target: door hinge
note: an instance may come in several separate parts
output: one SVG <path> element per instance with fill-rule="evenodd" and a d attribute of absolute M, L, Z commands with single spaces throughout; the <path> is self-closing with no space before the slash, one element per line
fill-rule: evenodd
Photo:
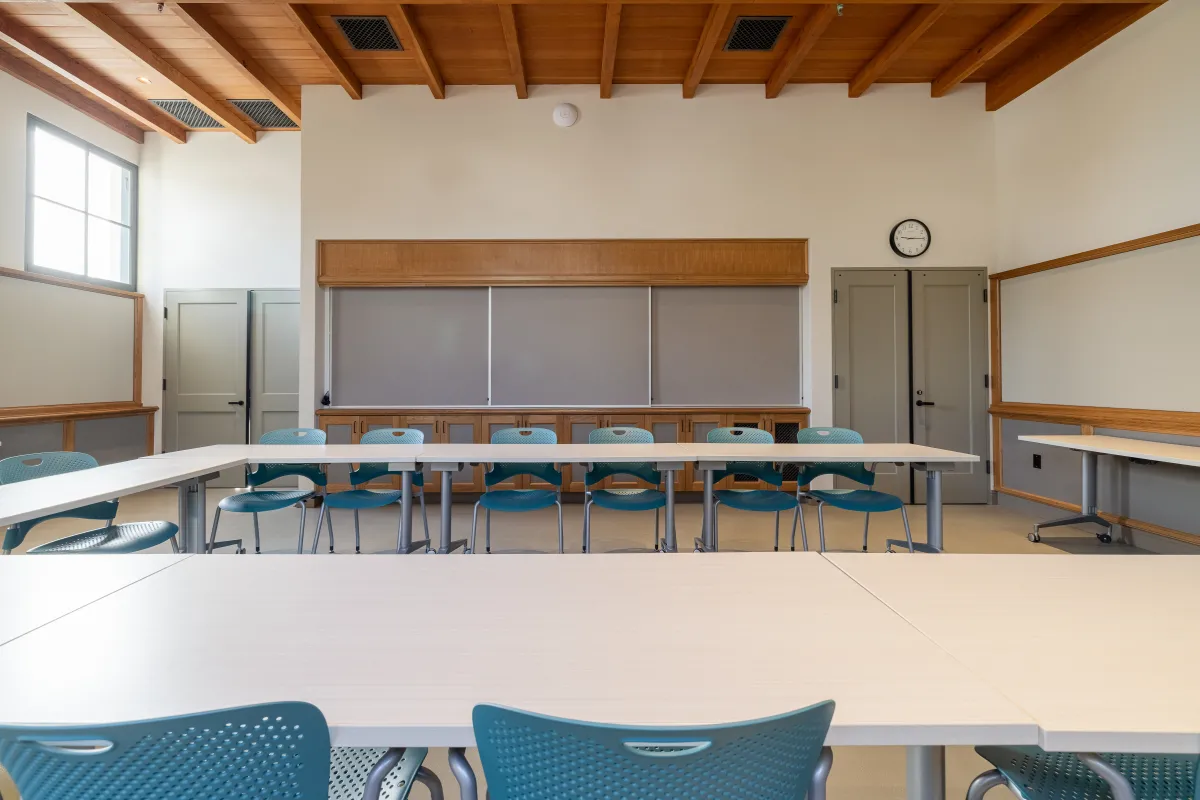
<path fill-rule="evenodd" d="M 838 304 L 838 290 L 834 288 L 833 293 L 833 300 L 834 304 Z"/>
<path fill-rule="evenodd" d="M 166 319 L 168 318 L 168 308 L 164 306 L 163 311 L 163 318 Z"/>
<path fill-rule="evenodd" d="M 987 373 L 983 376 L 984 380 L 984 388 L 990 388 L 990 377 Z"/>
<path fill-rule="evenodd" d="M 983 292 L 983 302 L 986 303 L 988 302 L 988 289 L 984 287 Z"/>
<path fill-rule="evenodd" d="M 834 377 L 834 388 L 835 390 L 839 388 L 839 376 L 835 374 Z"/>
<path fill-rule="evenodd" d="M 164 377 L 162 380 L 162 389 L 165 391 L 167 387 L 167 381 Z"/>
<path fill-rule="evenodd" d="M 991 464 L 990 459 L 985 461 L 985 464 L 986 474 L 991 474 Z"/>

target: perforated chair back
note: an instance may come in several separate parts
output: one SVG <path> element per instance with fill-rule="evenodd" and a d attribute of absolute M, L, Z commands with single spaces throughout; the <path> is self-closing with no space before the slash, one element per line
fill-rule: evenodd
<path fill-rule="evenodd" d="M 297 476 L 307 478 L 319 487 L 327 485 L 327 476 L 319 464 L 262 464 L 252 471 L 247 466 L 247 485 L 251 487 L 259 486 L 282 477 Z M 326 441 L 326 434 L 323 430 L 308 428 L 291 428 L 268 431 L 259 438 L 259 444 L 282 445 L 324 445 Z"/>
<path fill-rule="evenodd" d="M 601 463 L 593 464 L 593 469 L 585 474 L 585 484 L 589 487 L 608 477 L 616 475 L 628 475 L 642 480 L 656 486 L 661 482 L 661 475 L 650 463 L 639 462 L 637 463 Z M 590 432 L 588 438 L 589 444 L 654 444 L 654 436 L 649 430 L 631 426 L 615 426 L 613 427 L 596 429 Z"/>
<path fill-rule="evenodd" d="M 330 771 L 330 747 L 327 723 L 317 707 L 304 703 L 275 703 L 140 722 L 87 726 L 0 727 L 0 762 L 13 778 L 23 800 L 242 800 L 249 798 L 304 800 L 327 800 Z"/>
<path fill-rule="evenodd" d="M 524 475 L 531 475 L 560 488 L 562 484 L 562 473 L 550 463 L 495 463 L 485 475 L 485 487 L 490 487 L 513 477 Z M 493 433 L 490 440 L 492 444 L 557 444 L 557 437 L 554 431 L 541 428 L 504 428 Z"/>
<path fill-rule="evenodd" d="M 1014 785 L 1020 788 L 1022 800 L 1110 800 L 1112 792 L 1103 779 L 1072 752 L 1047 752 L 1037 747 L 1012 747 L 990 746 L 976 748 L 978 753 L 993 764 Z M 1193 755 L 1100 753 L 1100 757 L 1117 769 L 1130 784 L 1137 800 L 1178 800 L 1195 797 L 1200 759 Z"/>
<path fill-rule="evenodd" d="M 360 439 L 360 444 L 404 444 L 419 445 L 424 443 L 424 433 L 418 429 L 400 428 L 382 428 L 366 432 Z M 358 469 L 351 472 L 350 481 L 352 485 L 363 484 L 385 475 L 400 474 L 400 471 L 390 471 L 386 463 L 364 463 L 359 465 Z"/>
<path fill-rule="evenodd" d="M 834 712 L 834 702 L 828 701 L 769 719 L 693 728 L 631 728 L 559 719 L 494 706 L 476 705 L 473 714 L 474 732 L 492 800 L 615 800 L 619 798 L 670 798 L 674 800 L 707 800 L 718 797 L 734 800 L 804 800 Z"/>
<path fill-rule="evenodd" d="M 781 472 L 768 462 L 733 462 L 727 465 L 727 469 L 714 472 L 713 481 L 717 482 L 730 475 L 749 475 L 777 487 L 782 485 L 783 479 Z M 774 444 L 774 438 L 770 432 L 753 428 L 728 427 L 711 430 L 707 435 L 708 443 L 731 444 Z"/>
<path fill-rule="evenodd" d="M 33 479 L 69 473 L 97 467 L 99 462 L 89 454 L 77 452 L 53 451 L 14 456 L 0 460 L 0 485 L 17 483 Z M 110 500 L 92 504 L 25 521 L 7 528 L 0 549 L 6 552 L 20 546 L 32 528 L 45 521 L 58 518 L 97 520 L 107 521 L 116 517 L 118 500 Z"/>
<path fill-rule="evenodd" d="M 835 475 L 845 477 L 867 486 L 874 486 L 875 474 L 862 463 L 820 462 L 802 465 L 797 478 L 798 486 L 804 486 L 821 475 Z M 797 434 L 797 444 L 862 444 L 864 441 L 862 435 L 850 429 L 833 427 L 813 427 L 798 429 Z"/>

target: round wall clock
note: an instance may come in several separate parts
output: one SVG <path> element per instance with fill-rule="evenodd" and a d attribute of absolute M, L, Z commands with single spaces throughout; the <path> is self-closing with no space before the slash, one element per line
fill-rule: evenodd
<path fill-rule="evenodd" d="M 890 244 L 892 249 L 896 254 L 906 258 L 916 258 L 927 252 L 931 243 L 931 234 L 927 225 L 919 220 L 915 219 L 907 219 L 897 224 L 892 230 L 890 236 Z"/>

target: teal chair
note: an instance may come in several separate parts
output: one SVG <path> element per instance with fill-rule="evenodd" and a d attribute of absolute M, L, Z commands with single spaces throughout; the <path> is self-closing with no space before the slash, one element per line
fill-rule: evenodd
<path fill-rule="evenodd" d="M 596 800 L 648 798 L 688 800 L 824 800 L 826 782 L 832 763 L 832 750 L 823 747 L 834 711 L 834 702 L 828 701 L 767 719 L 713 726 L 632 728 L 560 719 L 489 705 L 476 705 L 473 711 L 474 732 L 491 800 Z"/>
<path fill-rule="evenodd" d="M 748 475 L 777 488 L 772 490 L 754 489 L 750 490 L 732 489 L 714 491 L 713 539 L 717 540 L 719 528 L 717 512 L 722 505 L 730 508 L 752 512 L 775 513 L 775 529 L 774 550 L 779 551 L 780 514 L 787 510 L 794 510 L 792 532 L 793 550 L 797 521 L 800 513 L 798 498 L 779 490 L 783 482 L 783 475 L 773 464 L 766 462 L 730 462 L 724 470 L 714 471 L 713 484 L 731 475 Z M 769 432 L 753 428 L 733 428 L 716 428 L 707 434 L 708 443 L 774 444 L 774 438 Z M 696 550 L 703 550 L 703 542 L 699 537 L 696 541 Z M 805 535 L 804 542 L 807 551 L 807 539 Z"/>
<path fill-rule="evenodd" d="M 629 475 L 656 486 L 662 482 L 661 474 L 648 463 L 601 463 L 592 465 L 592 469 L 585 474 L 585 501 L 583 539 L 583 553 L 591 552 L 591 505 L 617 511 L 655 511 L 655 527 L 654 550 L 659 551 L 659 509 L 666 507 L 666 494 L 658 489 L 639 488 L 591 490 L 592 486 L 613 475 Z M 594 430 L 589 433 L 588 444 L 651 444 L 655 442 L 652 432 L 636 427 L 620 426 Z"/>
<path fill-rule="evenodd" d="M 379 508 L 401 501 L 402 492 L 397 490 L 373 490 L 356 488 L 351 490 L 326 494 L 318 520 L 311 553 L 316 553 L 324 521 L 328 518 L 329 540 L 329 552 L 334 553 L 334 536 L 331 510 L 336 509 L 351 509 L 354 515 L 355 553 L 361 553 L 359 509 Z M 403 428 L 374 429 L 363 435 L 359 444 L 423 444 L 424 435 L 420 430 Z M 386 475 L 400 475 L 400 471 L 390 471 L 386 463 L 363 463 L 350 473 L 350 484 L 356 487 Z M 418 490 L 425 535 L 424 542 L 414 542 L 409 553 L 423 545 L 428 553 L 430 539 L 423 486 L 425 477 L 421 471 L 412 474 L 413 487 Z"/>
<path fill-rule="evenodd" d="M 797 499 L 802 502 L 806 496 L 817 501 L 820 547 L 822 553 L 826 548 L 822 508 L 827 504 L 836 508 L 865 513 L 862 551 L 868 551 L 869 522 L 871 513 L 899 510 L 901 514 L 906 534 L 906 543 L 910 553 L 919 548 L 914 545 L 904 503 L 896 496 L 871 489 L 844 490 L 838 489 L 805 491 L 801 488 L 797 490 Z M 825 475 L 841 476 L 869 487 L 874 485 L 876 475 L 862 463 L 822 462 L 801 465 L 797 479 L 798 487 L 804 487 L 818 477 Z M 797 444 L 863 444 L 863 437 L 852 429 L 835 428 L 802 428 L 797 433 Z M 807 551 L 807 540 L 801 515 L 801 524 L 804 546 Z M 899 544 L 898 540 L 887 540 L 887 549 Z M 794 530 L 790 549 L 795 550 Z"/>
<path fill-rule="evenodd" d="M 553 463 L 495 463 L 485 474 L 485 492 L 474 505 L 469 553 L 477 553 L 476 542 L 478 513 L 481 506 L 485 511 L 485 551 L 491 553 L 490 515 L 492 511 L 507 512 L 528 512 L 558 506 L 558 553 L 564 552 L 561 494 L 562 473 Z M 497 431 L 491 436 L 491 444 L 557 444 L 557 438 L 553 431 L 539 428 L 510 428 Z M 535 477 L 558 488 L 556 490 L 536 489 L 517 489 L 490 491 L 491 487 L 517 476 L 525 475 Z"/>
<path fill-rule="evenodd" d="M 1020 800 L 1191 800 L 1195 797 L 1199 758 L 1195 755 L 1086 753 L 1049 753 L 1038 747 L 1008 747 L 991 746 L 975 748 L 977 752 L 997 768 L 979 775 L 968 788 L 967 800 L 981 800 L 988 791 L 997 786 L 1007 786 Z"/>
<path fill-rule="evenodd" d="M 207 551 L 211 554 L 216 548 L 233 545 L 240 552 L 245 552 L 241 539 L 217 542 L 216 538 L 221 512 L 251 513 L 253 520 L 256 553 L 261 553 L 261 545 L 258 515 L 298 505 L 301 511 L 297 552 L 302 554 L 305 531 L 306 501 L 317 493 L 309 490 L 258 489 L 263 485 L 279 478 L 295 476 L 306 478 L 322 489 L 327 485 L 327 476 L 319 464 L 262 464 L 252 471 L 247 465 L 245 478 L 250 491 L 233 494 L 222 499 L 215 512 Z M 259 444 L 284 445 L 324 445 L 326 441 L 325 431 L 308 428 L 293 428 L 270 431 L 260 437 Z"/>
<path fill-rule="evenodd" d="M 439 778 L 421 765 L 428 751 L 422 748 L 394 749 L 330 748 L 328 727 L 320 710 L 306 703 L 280 702 L 138 722 L 73 726 L 0 727 L 0 764 L 9 772 L 23 800 L 242 800 L 405 800 L 415 782 L 422 782 L 436 800 L 443 798 Z"/>
<path fill-rule="evenodd" d="M 179 550 L 175 537 L 179 529 L 175 524 L 163 521 L 113 524 L 118 508 L 118 500 L 110 500 L 48 515 L 9 526 L 5 533 L 2 549 L 6 555 L 22 544 L 31 529 L 45 521 L 64 518 L 106 521 L 105 527 L 70 536 L 32 548 L 28 554 L 111 553 L 133 553 L 170 541 L 175 552 Z M 89 454 L 74 452 L 45 452 L 10 457 L 0 460 L 0 485 L 12 484 L 43 477 L 65 474 L 97 467 L 99 463 Z"/>

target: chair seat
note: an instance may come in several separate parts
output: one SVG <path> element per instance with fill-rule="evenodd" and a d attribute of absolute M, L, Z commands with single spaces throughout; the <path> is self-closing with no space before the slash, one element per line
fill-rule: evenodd
<path fill-rule="evenodd" d="M 261 513 L 285 508 L 306 500 L 315 495 L 314 491 L 294 490 L 287 491 L 279 490 L 255 490 L 239 493 L 223 498 L 217 506 L 223 511 L 238 513 Z"/>
<path fill-rule="evenodd" d="M 1057 800 L 1061 798 L 1111 798 L 1112 794 L 1106 783 L 1072 753 L 1060 752 L 1049 753 L 1037 747 L 994 747 L 976 747 L 978 753 L 993 764 L 1011 781 L 1022 788 L 1028 800 Z M 1197 768 L 1197 757 L 1193 755 L 1139 754 L 1100 753 L 1101 757 L 1115 767 L 1129 781 L 1137 800 L 1174 800 L 1194 797 L 1194 780 Z"/>
<path fill-rule="evenodd" d="M 150 521 L 119 524 L 77 534 L 44 544 L 29 550 L 28 554 L 45 554 L 94 553 L 117 554 L 138 552 L 169 541 L 178 531 L 178 525 L 164 521 Z"/>
<path fill-rule="evenodd" d="M 381 507 L 400 501 L 403 492 L 394 490 L 381 491 L 365 490 L 349 490 L 327 494 L 324 498 L 324 504 L 330 508 L 349 509 L 360 509 Z"/>
<path fill-rule="evenodd" d="M 873 490 L 811 490 L 807 494 L 826 504 L 841 509 L 868 513 L 899 510 L 904 506 L 903 502 L 896 496 Z"/>
<path fill-rule="evenodd" d="M 757 512 L 776 512 L 795 509 L 797 505 L 796 498 L 791 494 L 786 492 L 769 490 L 719 490 L 714 492 L 714 496 L 722 505 L 741 510 Z"/>
<path fill-rule="evenodd" d="M 520 512 L 537 510 L 555 505 L 558 499 L 558 493 L 550 490 L 534 489 L 536 490 L 502 490 L 486 492 L 480 498 L 479 502 L 485 509 L 500 511 Z"/>
<path fill-rule="evenodd" d="M 329 800 L 362 800 L 368 776 L 372 768 L 387 750 L 383 748 L 334 747 L 330 749 Z M 427 754 L 427 748 L 407 748 L 399 763 L 386 776 L 379 800 L 404 800 L 409 796 L 417 773 Z"/>
<path fill-rule="evenodd" d="M 651 489 L 642 489 L 635 488 L 627 489 L 595 490 L 591 496 L 594 504 L 600 507 L 614 510 L 635 511 L 652 510 L 665 507 L 666 503 L 666 496 L 662 491 Z"/>

